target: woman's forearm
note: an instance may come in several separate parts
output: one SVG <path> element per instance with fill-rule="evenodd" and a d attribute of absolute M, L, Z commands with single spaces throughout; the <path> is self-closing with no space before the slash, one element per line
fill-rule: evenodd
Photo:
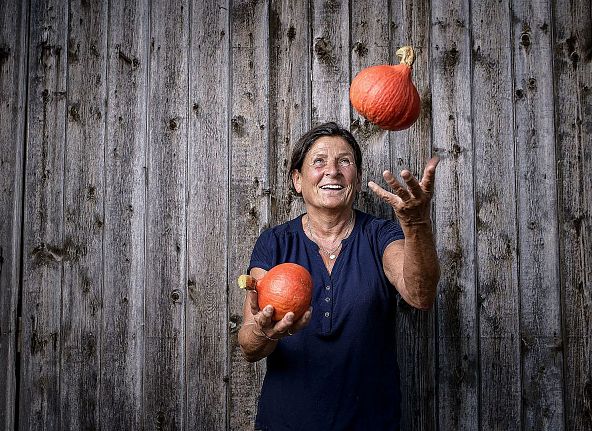
<path fill-rule="evenodd" d="M 430 309 L 436 299 L 437 286 L 440 275 L 440 268 L 433 235 L 431 228 L 431 223 L 427 222 L 424 224 L 418 224 L 407 227 L 403 226 L 405 238 L 403 269 L 403 280 L 407 291 L 415 307 L 422 309 Z"/>
<path fill-rule="evenodd" d="M 431 222 L 428 222 L 402 226 L 406 239 L 393 242 L 386 249 L 383 258 L 383 262 L 385 273 L 391 282 L 397 289 L 405 301 L 413 307 L 423 310 L 428 310 L 433 304 L 435 300 L 440 273 L 440 269 L 433 236 L 431 230 Z"/>
<path fill-rule="evenodd" d="M 257 326 L 254 321 L 244 323 L 239 331 L 238 338 L 239 344 L 243 355 L 247 361 L 252 362 L 258 361 L 266 357 L 273 352 L 277 344 L 277 340 L 273 340 L 266 337 L 263 333 L 259 333 Z"/>

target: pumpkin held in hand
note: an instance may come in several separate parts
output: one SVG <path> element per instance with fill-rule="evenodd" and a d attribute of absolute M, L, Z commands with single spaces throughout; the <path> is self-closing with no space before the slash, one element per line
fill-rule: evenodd
<path fill-rule="evenodd" d="M 307 269 L 297 264 L 291 263 L 283 263 L 272 268 L 266 273 L 262 279 L 258 281 L 254 278 L 248 275 L 241 275 L 238 280 L 239 286 L 244 289 L 253 290 L 257 290 L 259 308 L 262 309 L 269 304 L 274 307 L 274 313 L 271 320 L 277 321 L 281 320 L 287 312 L 292 311 L 294 314 L 294 321 L 300 319 L 310 305 L 312 297 L 312 289 L 313 285 L 311 275 Z"/>
<path fill-rule="evenodd" d="M 371 122 L 383 129 L 395 131 L 409 128 L 419 117 L 420 109 L 420 98 L 416 88 L 411 79 L 412 65 L 415 58 L 413 50 L 409 45 L 398 49 L 396 54 L 400 61 L 400 65 L 380 65 L 368 67 L 359 72 L 353 80 L 350 87 L 350 99 L 353 106 L 359 113 Z"/>

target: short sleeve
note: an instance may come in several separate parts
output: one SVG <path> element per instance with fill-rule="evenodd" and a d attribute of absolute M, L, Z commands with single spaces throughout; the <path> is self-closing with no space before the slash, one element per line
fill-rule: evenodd
<path fill-rule="evenodd" d="M 396 240 L 404 239 L 404 235 L 402 229 L 399 224 L 397 220 L 384 220 L 377 233 L 378 235 L 378 243 L 380 254 L 382 255 L 387 246 L 392 242 Z"/>
<path fill-rule="evenodd" d="M 274 236 L 271 229 L 268 229 L 261 233 L 256 242 L 252 252 L 249 266 L 247 270 L 247 275 L 251 269 L 257 267 L 266 270 L 271 269 L 274 265 L 272 256 L 276 253 L 273 252 L 277 242 L 273 240 Z"/>

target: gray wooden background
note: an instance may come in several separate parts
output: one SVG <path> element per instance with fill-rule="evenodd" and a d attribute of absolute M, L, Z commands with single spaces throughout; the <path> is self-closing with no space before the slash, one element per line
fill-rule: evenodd
<path fill-rule="evenodd" d="M 242 361 L 236 339 L 243 296 L 234 281 L 245 268 L 258 232 L 301 213 L 303 206 L 288 190 L 287 158 L 296 139 L 314 123 L 335 119 L 353 130 L 365 153 L 364 180 L 380 180 L 383 169 L 420 171 L 431 154 L 441 156 L 432 214 L 443 272 L 435 309 L 424 314 L 401 304 L 396 334 L 404 388 L 404 423 L 407 430 L 592 430 L 592 14 L 589 0 L 295 0 L 71 0 L 0 0 L 0 428 L 8 430 L 125 430 L 140 429 L 249 430 L 265 365 Z M 347 101 L 351 78 L 365 66 L 395 61 L 395 49 L 408 43 L 417 49 L 414 79 L 422 98 L 422 115 L 408 131 L 385 133 L 359 118 Z M 388 218 L 392 213 L 364 187 L 357 207 Z"/>

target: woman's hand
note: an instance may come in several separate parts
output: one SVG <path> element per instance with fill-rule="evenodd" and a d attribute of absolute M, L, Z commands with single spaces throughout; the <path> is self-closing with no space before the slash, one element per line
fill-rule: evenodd
<path fill-rule="evenodd" d="M 407 186 L 406 188 L 400 184 L 390 171 L 386 171 L 382 174 L 385 180 L 393 190 L 393 193 L 387 191 L 372 181 L 368 183 L 369 188 L 378 196 L 393 207 L 396 215 L 399 220 L 402 227 L 421 224 L 430 224 L 430 204 L 433 194 L 436 168 L 439 162 L 439 158 L 435 157 L 429 160 L 424 170 L 423 176 L 420 182 L 407 170 L 402 170 L 401 175 Z"/>
<path fill-rule="evenodd" d="M 253 317 L 253 321 L 255 328 L 253 328 L 255 335 L 259 335 L 268 339 L 278 340 L 286 336 L 291 336 L 301 329 L 308 325 L 310 321 L 312 313 L 312 307 L 309 308 L 299 320 L 294 321 L 294 312 L 288 312 L 279 322 L 273 322 L 272 319 L 274 309 L 272 305 L 266 305 L 261 311 L 258 307 L 257 291 L 247 291 L 247 300 L 250 306 L 250 310 Z"/>

